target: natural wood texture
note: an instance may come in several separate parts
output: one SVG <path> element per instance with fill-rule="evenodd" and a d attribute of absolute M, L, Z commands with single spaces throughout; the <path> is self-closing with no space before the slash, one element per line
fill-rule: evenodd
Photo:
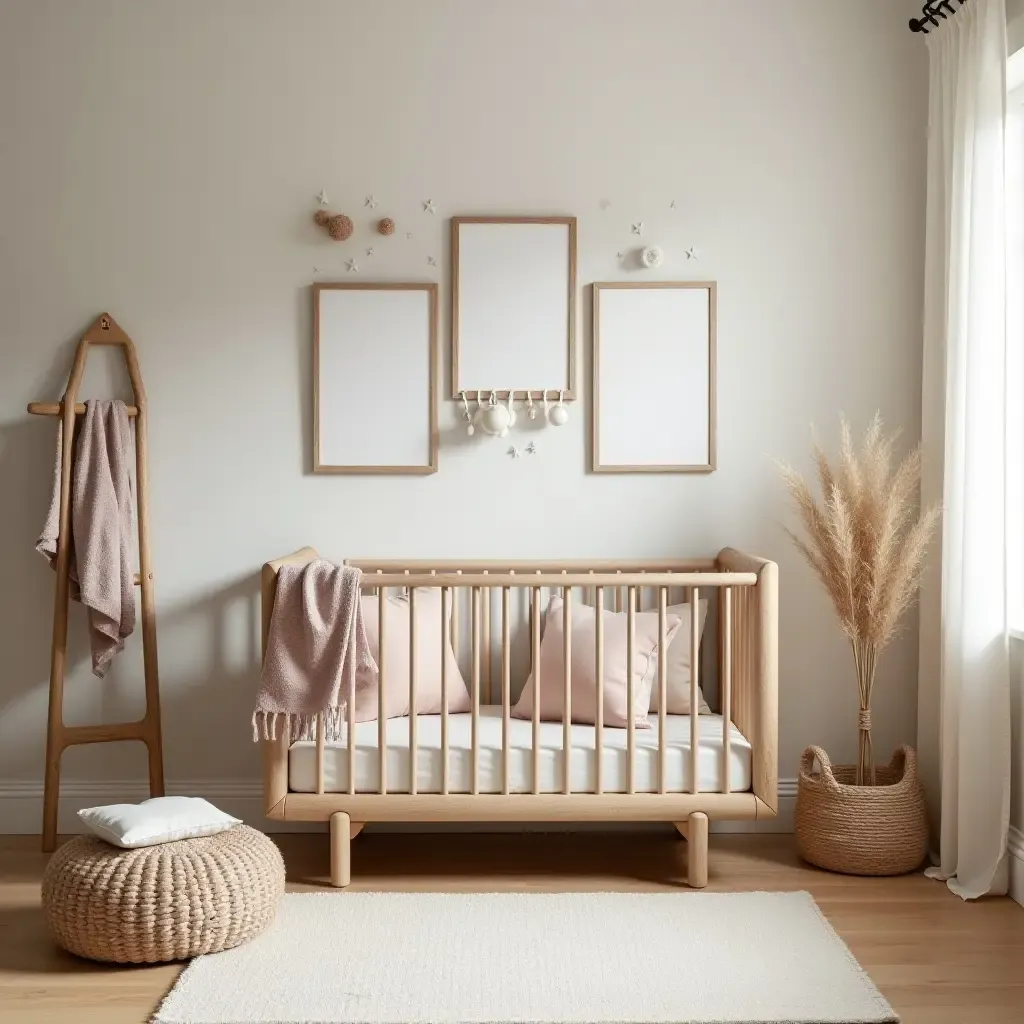
<path fill-rule="evenodd" d="M 61 757 L 67 747 L 84 743 L 136 740 L 146 744 L 150 796 L 164 795 L 164 780 L 154 584 L 149 528 L 148 429 L 146 393 L 133 341 L 108 314 L 102 313 L 79 339 L 66 389 L 55 414 L 62 416 L 62 436 L 59 528 L 51 653 L 44 781 L 42 846 L 45 852 L 54 850 L 59 804 Z M 120 346 L 134 395 L 136 472 L 135 487 L 139 569 L 135 579 L 140 587 L 140 620 L 146 711 L 137 722 L 71 727 L 64 725 L 63 706 L 69 607 L 69 571 L 72 539 L 71 494 L 74 455 L 75 417 L 79 409 L 77 397 L 91 346 Z M 28 411 L 53 415 L 52 407 L 32 402 Z"/>
<path fill-rule="evenodd" d="M 603 794 L 603 750 L 604 704 L 604 586 L 596 586 L 595 591 L 595 667 L 597 683 L 597 704 L 595 720 L 595 765 L 596 771 L 595 790 L 597 795 Z"/>
<path fill-rule="evenodd" d="M 698 811 L 691 814 L 688 819 L 686 833 L 688 864 L 688 884 L 693 888 L 705 888 L 708 881 L 708 863 L 709 823 L 707 814 Z"/>
<path fill-rule="evenodd" d="M 479 720 L 480 698 L 480 589 L 474 586 L 471 592 L 471 648 L 472 664 L 471 687 L 471 789 L 473 796 L 479 793 Z"/>
<path fill-rule="evenodd" d="M 330 884 L 334 887 L 344 887 L 349 885 L 351 880 L 351 821 L 349 815 L 340 811 L 331 815 L 330 822 Z"/>
<path fill-rule="evenodd" d="M 756 574 L 757 587 L 741 589 L 737 595 L 739 607 L 731 609 L 739 629 L 738 640 L 741 650 L 740 665 L 734 666 L 733 695 L 735 704 L 733 720 L 752 746 L 753 756 L 752 768 L 753 792 L 775 813 L 778 807 L 778 566 L 773 562 L 727 548 L 718 553 L 719 569 L 731 572 Z"/>
<path fill-rule="evenodd" d="M 567 360 L 566 369 L 568 388 L 560 392 L 558 388 L 534 391 L 514 390 L 512 400 L 525 400 L 531 396 L 538 401 L 576 398 L 576 345 L 575 341 L 577 256 L 577 221 L 575 217 L 519 216 L 457 216 L 451 218 L 450 252 L 451 258 L 451 399 L 457 399 L 464 390 L 467 400 L 476 401 L 482 395 L 489 396 L 493 393 L 487 389 L 460 389 L 459 376 L 460 329 L 460 285 L 459 262 L 460 247 L 459 228 L 463 224 L 566 224 L 568 231 L 569 253 L 567 291 Z M 493 392 L 497 398 L 507 400 L 509 393 L 507 389 Z"/>
<path fill-rule="evenodd" d="M 313 472 L 321 474 L 372 475 L 426 475 L 436 473 L 438 468 L 439 440 L 438 405 L 438 372 L 439 352 L 438 329 L 438 287 L 436 283 L 398 282 L 318 282 L 313 284 L 313 319 L 314 331 L 313 374 Z M 345 466 L 320 464 L 320 385 L 320 293 L 327 290 L 367 290 L 422 291 L 427 292 L 429 305 L 429 385 L 428 424 L 430 443 L 430 455 L 428 464 L 405 466 L 377 465 L 353 465 Z M 387 381 L 381 383 L 382 401 L 387 391 Z"/>
<path fill-rule="evenodd" d="M 387 719 L 385 703 L 385 696 L 387 688 L 386 664 L 387 632 L 387 588 L 381 585 L 378 589 L 378 707 L 378 748 L 379 770 L 379 790 L 381 794 L 387 794 Z"/>
<path fill-rule="evenodd" d="M 667 653 L 668 649 L 666 624 L 667 608 L 667 588 L 658 588 L 658 677 L 657 681 L 658 693 L 658 733 L 659 739 L 658 762 L 658 773 L 659 793 L 666 793 L 666 757 L 667 753 L 666 738 L 667 672 Z M 691 646 L 691 651 L 697 649 Z"/>
<path fill-rule="evenodd" d="M 731 692 L 733 639 L 732 634 L 732 588 L 726 587 L 720 592 L 721 626 L 721 640 L 722 646 L 720 680 L 720 712 L 723 722 L 723 791 L 728 794 L 731 790 L 729 768 L 731 753 L 731 735 L 732 713 Z"/>
<path fill-rule="evenodd" d="M 530 573 L 482 570 L 441 572 L 429 563 L 388 572 L 371 562 L 354 563 L 373 573 L 363 582 L 366 589 L 376 588 L 383 632 L 386 587 L 434 586 L 442 591 L 442 612 L 467 588 L 470 592 L 470 665 L 472 785 L 470 795 L 448 792 L 447 714 L 441 713 L 445 766 L 440 794 L 417 794 L 413 781 L 407 794 L 388 793 L 385 774 L 385 719 L 378 718 L 378 745 L 382 783 L 378 793 L 291 793 L 287 791 L 287 745 L 264 744 L 275 766 L 268 785 L 267 814 L 276 820 L 326 822 L 339 810 L 362 822 L 542 822 L 546 821 L 619 822 L 682 822 L 697 811 L 709 819 L 742 820 L 772 818 L 776 812 L 775 766 L 764 763 L 757 737 L 767 735 L 774 755 L 775 723 L 761 721 L 767 710 L 775 714 L 774 694 L 762 704 L 758 687 L 776 685 L 771 657 L 740 659 L 738 694 L 748 694 L 746 704 L 737 701 L 736 723 L 748 722 L 754 762 L 762 773 L 761 789 L 742 793 L 664 793 L 664 715 L 659 718 L 661 780 L 657 794 L 635 793 L 635 697 L 631 686 L 627 691 L 627 726 L 628 777 L 626 794 L 605 794 L 602 777 L 604 706 L 604 618 L 597 617 L 595 658 L 599 667 L 596 794 L 572 793 L 571 756 L 565 756 L 561 793 L 539 794 L 540 648 L 543 591 L 561 590 L 564 602 L 563 668 L 565 675 L 562 751 L 571 751 L 571 607 L 573 586 L 591 591 L 602 608 L 607 586 L 627 599 L 627 660 L 631 666 L 636 649 L 635 626 L 639 595 L 656 595 L 661 635 L 667 632 L 667 602 L 672 588 L 686 588 L 696 608 L 702 586 L 733 589 L 759 611 L 755 622 L 737 614 L 734 633 L 755 638 L 758 630 L 778 628 L 775 618 L 759 610 L 776 608 L 772 563 L 726 550 L 720 557 L 722 564 L 706 559 L 707 572 L 683 571 L 671 572 L 658 562 L 655 571 L 599 571 L 565 567 L 559 572 L 538 569 Z M 510 637 L 509 604 L 512 591 L 530 596 L 530 646 L 535 694 L 532 719 L 532 794 L 509 794 L 507 739 L 509 711 Z M 479 721 L 482 674 L 481 599 L 496 587 L 502 591 L 502 731 L 505 741 L 502 793 L 479 793 Z M 698 738 L 691 733 L 694 755 L 691 767 L 696 786 Z M 661 696 L 667 689 L 666 666 L 662 665 L 657 682 Z M 695 690 L 699 682 L 699 659 L 695 659 L 691 682 Z M 316 553 L 306 549 L 289 558 L 307 559 Z M 410 624 L 410 651 L 416 647 L 414 627 Z M 415 696 L 415 673 L 410 673 L 411 698 Z M 775 639 L 770 637 L 762 647 L 770 652 Z M 264 589 L 265 601 L 272 601 L 272 590 Z M 382 656 L 379 660 L 382 676 L 387 670 Z M 739 648 L 752 646 L 741 638 Z M 409 742 L 416 743 L 413 726 Z"/>
<path fill-rule="evenodd" d="M 501 593 L 502 623 L 502 647 L 501 694 L 502 716 L 502 775 L 503 781 L 502 790 L 505 795 L 510 792 L 509 739 L 510 727 L 510 679 L 511 675 L 510 612 L 509 604 L 510 598 L 510 591 L 508 587 L 503 587 Z"/>
<path fill-rule="evenodd" d="M 442 771 L 441 795 L 447 795 L 449 790 L 449 749 L 450 745 L 449 730 L 449 716 L 447 638 L 446 634 L 450 611 L 449 603 L 451 591 L 447 588 L 441 588 L 441 618 L 440 667 L 442 714 L 441 723 Z"/>
<path fill-rule="evenodd" d="M 831 923 L 906 1024 L 1019 1024 L 1024 1003 L 1024 910 L 1008 899 L 988 899 L 965 905 L 944 887 L 918 874 L 880 880 L 829 874 L 798 861 L 792 836 L 715 835 L 712 842 L 707 891 L 810 891 Z M 364 834 L 352 848 L 353 881 L 347 890 L 334 894 L 343 902 L 348 892 L 401 891 L 610 891 L 654 892 L 679 891 L 686 883 L 685 846 L 667 831 L 558 834 Z M 39 905 L 40 881 L 47 859 L 32 836 L 0 836 L 0 1024 L 145 1024 L 180 972 L 183 966 L 123 967 L 90 963 L 59 950 L 48 935 Z M 285 856 L 289 891 L 324 891 L 329 881 L 329 856 L 323 835 L 283 834 L 273 836 Z"/>
<path fill-rule="evenodd" d="M 690 758 L 691 792 L 695 793 L 699 792 L 699 670 L 700 660 L 698 656 L 700 633 L 699 599 L 700 595 L 699 588 L 693 586 L 690 590 L 689 600 L 690 606 L 690 642 L 691 660 L 690 683 Z"/>
<path fill-rule="evenodd" d="M 541 616 L 540 598 L 541 592 L 539 587 L 533 587 L 531 591 L 531 661 L 533 681 L 532 726 L 532 771 L 533 795 L 539 794 L 540 770 L 539 761 L 540 749 L 539 738 L 540 716 L 540 680 L 541 676 L 540 659 Z"/>
<path fill-rule="evenodd" d="M 592 286 L 592 376 L 591 443 L 592 471 L 596 473 L 712 473 L 717 467 L 717 283 L 695 281 L 619 282 L 595 282 Z M 709 291 L 709 421 L 708 425 L 709 459 L 707 464 L 685 465 L 601 465 L 599 439 L 600 405 L 600 291 L 607 289 L 657 289 L 703 289 Z"/>
<path fill-rule="evenodd" d="M 55 417 L 61 417 L 63 413 L 62 403 L 30 402 L 27 406 L 27 412 L 32 415 L 37 415 Z M 134 405 L 127 405 L 126 410 L 129 417 L 133 418 L 138 416 L 138 407 Z M 74 410 L 76 415 L 84 415 L 86 408 L 85 403 L 75 403 Z"/>
<path fill-rule="evenodd" d="M 590 586 L 605 573 L 575 572 L 558 573 L 538 571 L 528 581 L 515 573 L 449 573 L 423 571 L 415 572 L 383 572 L 363 579 L 363 587 L 368 590 L 379 586 L 392 587 L 448 587 L 465 589 L 485 586 L 490 588 L 535 586 L 547 589 Z M 641 572 L 617 573 L 615 582 L 619 587 L 662 586 L 718 586 L 754 587 L 759 581 L 758 573 L 741 571 L 707 572 Z"/>
<path fill-rule="evenodd" d="M 625 794 L 537 793 L 505 795 L 499 794 L 403 794 L 391 792 L 385 795 L 333 793 L 324 794 L 289 792 L 278 816 L 287 821 L 327 821 L 336 810 L 347 810 L 354 819 L 369 823 L 382 822 L 671 822 L 684 818 L 694 811 L 702 810 L 713 820 L 749 820 L 774 817 L 773 812 L 752 793 L 713 793 Z"/>
<path fill-rule="evenodd" d="M 433 559 L 425 560 L 369 559 L 347 559 L 345 564 L 359 568 L 366 572 L 403 573 L 407 570 L 414 573 L 434 571 L 438 573 L 513 573 L 517 572 L 589 574 L 598 573 L 629 572 L 684 573 L 717 572 L 720 567 L 716 558 L 692 559 L 608 560 L 607 559 L 571 560 L 527 560 L 521 559 L 499 560 L 486 559 L 464 560 Z"/>
<path fill-rule="evenodd" d="M 417 794 L 418 770 L 418 718 L 416 701 L 417 697 L 417 650 L 418 646 L 417 605 L 417 591 L 411 587 L 408 593 L 409 611 L 409 711 L 408 719 L 409 735 L 409 793 L 413 795 Z M 350 749 L 354 749 L 353 744 L 349 743 Z"/>
<path fill-rule="evenodd" d="M 631 585 L 627 590 L 627 651 L 626 655 L 627 719 L 628 794 L 635 794 L 635 689 L 632 678 L 634 667 L 635 635 L 635 589 Z"/>
<path fill-rule="evenodd" d="M 571 741 L 572 719 L 571 687 L 572 667 L 572 647 L 571 643 L 572 629 L 572 588 L 566 587 L 563 591 L 563 672 L 564 676 L 563 721 L 562 749 L 563 753 L 563 792 L 567 795 L 571 793 L 571 761 L 572 745 Z"/>

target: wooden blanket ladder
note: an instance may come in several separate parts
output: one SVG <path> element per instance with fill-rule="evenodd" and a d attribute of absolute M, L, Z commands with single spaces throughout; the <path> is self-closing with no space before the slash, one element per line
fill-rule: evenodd
<path fill-rule="evenodd" d="M 164 786 L 154 587 L 149 537 L 146 395 L 133 342 L 108 313 L 101 313 L 80 339 L 64 395 L 59 404 L 29 403 L 28 413 L 61 418 L 63 424 L 59 530 L 49 692 L 43 814 L 42 849 L 46 853 L 55 849 L 57 835 L 61 757 L 69 746 L 91 743 L 136 740 L 147 744 L 150 796 L 163 796 Z M 70 559 L 72 541 L 71 520 L 71 496 L 76 416 L 85 413 L 85 406 L 76 402 L 90 345 L 121 347 L 134 395 L 134 404 L 128 406 L 128 415 L 135 419 L 136 491 L 139 568 L 134 580 L 141 592 L 141 625 L 146 711 L 139 721 L 94 725 L 66 726 L 62 714 L 67 645 Z"/>

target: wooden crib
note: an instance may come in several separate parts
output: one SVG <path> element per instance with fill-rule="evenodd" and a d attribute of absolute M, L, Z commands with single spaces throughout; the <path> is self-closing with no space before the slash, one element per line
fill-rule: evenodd
<path fill-rule="evenodd" d="M 346 886 L 350 879 L 350 842 L 368 822 L 670 822 L 688 842 L 688 885 L 706 886 L 709 819 L 763 819 L 777 814 L 777 565 L 727 547 L 714 559 L 647 562 L 349 561 L 364 571 L 363 592 L 376 595 L 383 631 L 387 594 L 408 588 L 441 588 L 442 624 L 451 616 L 449 640 L 461 661 L 471 698 L 470 715 L 416 716 L 356 724 L 350 710 L 343 741 L 325 744 L 322 728 L 315 743 L 292 744 L 286 727 L 264 745 L 266 816 L 275 821 L 330 822 L 332 886 Z M 603 616 L 596 616 L 597 726 L 546 722 L 512 719 L 514 655 L 519 644 L 525 679 L 540 650 L 541 624 L 549 593 L 561 594 L 568 614 L 575 596 L 585 603 L 627 613 L 628 659 L 632 657 L 635 613 L 645 607 L 657 611 L 660 636 L 664 641 L 670 593 L 683 593 L 695 610 L 703 597 L 709 600 L 705 641 L 699 644 L 699 615 L 691 615 L 690 708 L 697 707 L 699 684 L 719 715 L 666 715 L 665 658 L 660 658 L 656 688 L 661 697 L 649 731 L 634 729 L 631 691 L 627 728 L 603 728 Z M 309 547 L 263 565 L 261 582 L 264 654 L 280 567 L 305 563 L 320 556 Z M 410 707 L 415 707 L 417 615 L 410 613 Z M 570 702 L 570 631 L 563 642 L 566 708 Z M 424 756 L 436 758 L 436 785 L 420 781 Z M 382 635 L 378 660 L 382 678 L 388 672 Z M 481 751 L 488 771 L 482 778 Z"/>

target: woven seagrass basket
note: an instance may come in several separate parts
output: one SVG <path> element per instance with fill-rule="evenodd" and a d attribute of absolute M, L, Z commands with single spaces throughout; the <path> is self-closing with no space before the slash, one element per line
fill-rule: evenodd
<path fill-rule="evenodd" d="M 889 765 L 876 767 L 876 786 L 855 786 L 856 769 L 853 765 L 833 766 L 822 748 L 811 746 L 806 749 L 801 760 L 796 809 L 796 835 L 799 852 L 805 860 L 826 870 L 855 875 L 887 876 L 907 873 L 920 867 L 927 853 L 928 831 L 923 788 L 917 776 L 916 755 L 912 748 L 903 745 L 896 751 Z M 811 774 L 815 758 L 820 763 L 820 774 Z"/>

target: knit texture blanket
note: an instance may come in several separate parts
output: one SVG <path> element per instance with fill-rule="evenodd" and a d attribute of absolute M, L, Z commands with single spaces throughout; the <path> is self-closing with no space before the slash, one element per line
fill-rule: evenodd
<path fill-rule="evenodd" d="M 133 429 L 124 403 L 118 400 L 86 401 L 86 411 L 77 424 L 71 486 L 70 520 L 72 540 L 69 567 L 71 597 L 87 607 L 93 673 L 102 678 L 134 629 L 136 618 L 132 545 L 134 495 L 129 470 L 133 449 Z M 63 423 L 59 421 L 51 498 L 45 521 L 36 549 L 56 568 L 60 521 L 60 499 L 63 458 Z"/>
<path fill-rule="evenodd" d="M 378 671 L 368 643 L 360 599 L 361 570 L 318 559 L 301 566 L 285 565 L 279 571 L 258 700 L 253 716 L 254 740 L 276 738 L 277 725 L 283 716 L 288 722 L 292 741 L 316 738 L 316 716 L 323 713 L 326 741 L 341 739 L 347 695 L 355 692 L 357 670 L 361 668 Z"/>

